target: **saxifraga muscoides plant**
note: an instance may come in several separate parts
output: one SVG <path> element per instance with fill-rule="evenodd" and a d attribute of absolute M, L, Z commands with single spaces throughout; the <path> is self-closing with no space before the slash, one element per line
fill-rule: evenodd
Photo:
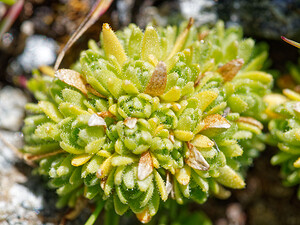
<path fill-rule="evenodd" d="M 297 93 L 289 89 L 283 89 L 283 94 L 285 95 L 275 94 L 266 95 L 265 100 L 269 105 L 268 109 L 268 114 L 271 119 L 268 125 L 269 130 L 270 134 L 267 134 L 267 140 L 270 144 L 278 147 L 279 151 L 272 157 L 271 162 L 274 165 L 281 165 L 281 173 L 284 179 L 283 183 L 287 186 L 292 186 L 300 184 L 300 95 Z M 300 187 L 298 190 L 298 197 L 300 200 Z"/>
<path fill-rule="evenodd" d="M 134 212 L 140 221 L 146 223 L 157 213 L 160 203 L 172 198 L 179 204 L 189 201 L 204 203 L 210 194 L 220 198 L 227 198 L 231 193 L 223 187 L 240 189 L 246 185 L 240 172 L 245 166 L 250 165 L 259 150 L 263 150 L 264 146 L 257 138 L 263 127 L 257 119 L 265 118 L 265 104 L 261 98 L 269 92 L 272 84 L 272 75 L 260 71 L 267 57 L 266 51 L 255 47 L 253 39 L 244 39 L 240 28 L 224 29 L 224 24 L 220 22 L 211 30 L 203 28 L 197 29 L 191 21 L 179 27 L 169 26 L 165 28 L 149 26 L 143 31 L 132 23 L 122 31 L 114 33 L 107 23 L 103 25 L 100 48 L 94 41 L 89 41 L 89 49 L 81 53 L 80 60 L 74 65 L 73 70 L 63 69 L 57 71 L 54 77 L 35 75 L 28 83 L 28 87 L 38 100 L 37 104 L 31 103 L 26 106 L 28 113 L 23 130 L 26 143 L 23 150 L 27 158 L 39 162 L 38 173 L 50 177 L 49 186 L 56 189 L 60 198 L 57 205 L 75 207 L 81 195 L 100 204 L 112 202 L 116 213 L 122 215 L 129 209 Z M 251 145 L 254 140 L 257 144 Z"/>

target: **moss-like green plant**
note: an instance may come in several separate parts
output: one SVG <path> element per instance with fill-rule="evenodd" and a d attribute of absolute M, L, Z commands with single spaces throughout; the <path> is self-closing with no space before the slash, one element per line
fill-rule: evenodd
<path fill-rule="evenodd" d="M 148 26 L 144 32 L 133 24 L 121 31 L 114 33 L 107 23 L 103 25 L 100 48 L 94 41 L 90 41 L 88 50 L 82 52 L 79 61 L 74 65 L 73 70 L 63 69 L 57 71 L 54 78 L 36 74 L 28 83 L 28 87 L 38 100 L 37 104 L 28 104 L 26 108 L 29 114 L 25 120 L 23 131 L 26 144 L 23 150 L 27 158 L 39 161 L 38 173 L 50 176 L 49 186 L 57 189 L 59 197 L 58 206 L 68 205 L 74 208 L 80 196 L 96 200 L 101 207 L 104 201 L 113 202 L 116 213 L 122 215 L 129 209 L 136 214 L 140 221 L 147 222 L 157 213 L 160 202 L 172 198 L 181 204 L 189 200 L 204 203 L 210 194 L 225 199 L 231 193 L 223 187 L 242 188 L 246 185 L 240 173 L 243 166 L 250 165 L 258 150 L 263 150 L 263 145 L 251 146 L 250 141 L 257 138 L 263 127 L 256 119 L 265 118 L 265 104 L 261 97 L 270 92 L 273 76 L 260 71 L 267 56 L 266 52 L 255 48 L 253 39 L 243 39 L 241 30 L 237 28 L 224 29 L 224 25 L 221 21 L 212 30 L 198 29 L 190 22 L 179 27 L 169 26 L 165 28 Z"/>
<path fill-rule="evenodd" d="M 284 182 L 285 185 L 290 186 L 296 185 L 300 183 L 300 178 L 299 174 L 300 170 L 300 103 L 300 95 L 297 93 L 286 88 L 283 92 L 285 96 L 273 95 L 268 96 L 268 100 L 271 105 L 269 109 L 271 113 L 270 115 L 272 119 L 270 120 L 269 125 L 270 136 L 269 137 L 269 141 L 277 146 L 280 150 L 277 154 L 272 157 L 271 162 L 274 165 L 280 165 L 283 178 L 285 179 Z M 300 189 L 298 189 L 298 197 L 300 200 Z"/>

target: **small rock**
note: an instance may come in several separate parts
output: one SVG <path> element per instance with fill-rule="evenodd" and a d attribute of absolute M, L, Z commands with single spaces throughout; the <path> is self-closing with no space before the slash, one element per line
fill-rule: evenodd
<path fill-rule="evenodd" d="M 6 144 L 7 143 L 3 143 L 3 140 L 0 139 L 0 148 L 1 152 L 0 157 L 0 171 L 5 171 L 9 169 L 14 165 L 11 165 L 18 161 L 18 159 L 15 154 Z M 1 138 L 2 138 L 8 143 L 14 144 L 15 148 L 21 148 L 23 144 L 23 140 L 22 135 L 20 132 L 13 132 L 0 130 L 0 132 Z"/>
<path fill-rule="evenodd" d="M 22 91 L 18 89 L 8 86 L 7 86 L 0 90 L 0 128 L 9 130 L 14 131 L 19 131 L 23 123 L 24 111 L 24 107 L 28 100 L 27 99 Z"/>
<path fill-rule="evenodd" d="M 34 69 L 44 65 L 51 65 L 55 62 L 56 58 L 56 53 L 58 49 L 58 46 L 55 41 L 51 38 L 47 38 L 46 36 L 40 35 L 34 35 L 27 38 L 25 47 L 24 51 L 17 59 L 18 63 L 21 65 L 25 72 L 29 73 L 30 71 Z"/>

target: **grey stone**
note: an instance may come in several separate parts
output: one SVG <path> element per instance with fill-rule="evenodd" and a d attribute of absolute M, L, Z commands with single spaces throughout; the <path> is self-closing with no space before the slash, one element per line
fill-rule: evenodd
<path fill-rule="evenodd" d="M 56 53 L 58 49 L 58 46 L 56 42 L 51 38 L 41 35 L 33 35 L 27 38 L 25 48 L 23 53 L 17 58 L 17 62 L 21 65 L 25 72 L 31 73 L 31 69 L 32 70 L 45 65 L 51 65 L 55 62 L 56 58 Z"/>
<path fill-rule="evenodd" d="M 19 89 L 8 86 L 6 86 L 0 90 L 0 128 L 9 130 L 14 131 L 19 131 L 23 123 L 24 111 L 24 107 L 25 105 L 28 101 L 24 93 L 20 90 Z"/>
<path fill-rule="evenodd" d="M 17 169 L 15 165 L 21 161 L 17 156 L 17 155 L 8 145 L 13 145 L 15 149 L 21 148 L 22 144 L 22 136 L 20 132 L 16 132 L 6 131 L 0 130 L 1 139 L 0 140 L 0 210 L 0 224 L 20 224 L 24 225 L 29 224 L 34 224 L 38 225 L 42 224 L 38 216 L 38 212 L 43 208 L 43 199 L 41 194 L 36 194 L 24 184 L 28 181 L 28 177 Z"/>

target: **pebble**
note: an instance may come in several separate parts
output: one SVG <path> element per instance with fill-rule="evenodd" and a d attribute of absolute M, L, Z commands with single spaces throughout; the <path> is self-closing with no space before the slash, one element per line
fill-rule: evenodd
<path fill-rule="evenodd" d="M 24 93 L 19 89 L 8 86 L 5 87 L 1 89 L 0 90 L 0 128 L 9 130 L 14 131 L 19 131 L 23 123 L 24 111 L 24 107 L 25 105 L 28 101 Z"/>
<path fill-rule="evenodd" d="M 44 208 L 43 203 L 43 197 L 41 193 L 36 194 L 31 190 L 27 184 L 28 178 L 25 170 L 20 171 L 16 166 L 15 168 L 16 163 L 20 163 L 20 159 L 16 155 L 5 143 L 4 144 L 2 138 L 8 143 L 13 144 L 17 148 L 22 148 L 22 136 L 20 132 L 17 132 L 0 130 L 1 139 L 0 140 L 0 202 L 0 224 L 17 224 L 24 225 L 31 224 L 40 225 L 44 224 L 39 219 L 38 212 Z"/>
<path fill-rule="evenodd" d="M 25 72 L 30 73 L 32 70 L 44 65 L 51 65 L 55 63 L 58 46 L 56 42 L 51 38 L 41 35 L 33 35 L 29 37 L 28 37 L 26 41 L 24 52 L 17 58 L 18 63 L 21 65 Z"/>

